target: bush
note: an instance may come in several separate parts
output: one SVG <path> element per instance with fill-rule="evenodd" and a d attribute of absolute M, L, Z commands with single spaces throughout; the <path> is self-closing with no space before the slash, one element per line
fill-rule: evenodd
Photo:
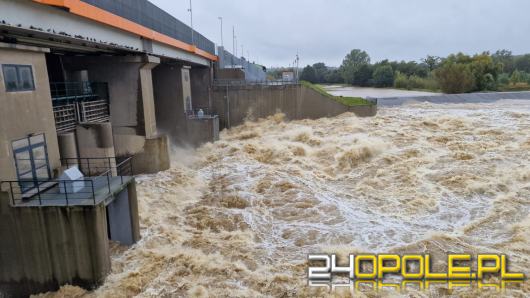
<path fill-rule="evenodd" d="M 434 91 L 438 91 L 439 87 L 435 79 L 431 76 L 424 78 L 414 75 L 407 77 L 406 75 L 399 72 L 396 72 L 394 83 L 394 87 L 400 89 L 418 89 Z"/>
<path fill-rule="evenodd" d="M 510 78 L 509 74 L 505 73 L 503 73 L 499 75 L 497 80 L 498 84 L 503 85 L 508 85 L 510 82 Z"/>
<path fill-rule="evenodd" d="M 494 91 L 497 89 L 497 85 L 495 79 L 492 74 L 488 73 L 483 76 L 481 81 L 482 81 L 483 88 L 482 90 L 490 91 Z"/>
<path fill-rule="evenodd" d="M 400 89 L 408 89 L 408 77 L 404 74 L 398 71 L 397 71 L 395 75 L 394 83 L 394 87 Z"/>
<path fill-rule="evenodd" d="M 441 67 L 435 70 L 435 77 L 441 89 L 445 93 L 465 93 L 473 91 L 475 88 L 475 78 L 468 65 L 461 63 L 455 63 L 451 62 L 445 64 Z"/>

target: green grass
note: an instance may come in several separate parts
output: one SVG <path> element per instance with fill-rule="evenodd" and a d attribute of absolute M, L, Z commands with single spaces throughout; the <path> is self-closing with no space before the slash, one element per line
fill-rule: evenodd
<path fill-rule="evenodd" d="M 518 84 L 499 85 L 497 89 L 502 92 L 507 92 L 514 91 L 512 92 L 521 91 L 530 91 L 530 84 L 524 83 L 516 83 Z"/>
<path fill-rule="evenodd" d="M 370 105 L 374 105 L 374 103 L 365 99 L 358 97 L 349 97 L 335 96 L 328 93 L 322 86 L 313 84 L 309 82 L 305 81 L 301 81 L 301 84 L 304 86 L 314 90 L 322 95 L 347 106 L 353 106 Z"/>

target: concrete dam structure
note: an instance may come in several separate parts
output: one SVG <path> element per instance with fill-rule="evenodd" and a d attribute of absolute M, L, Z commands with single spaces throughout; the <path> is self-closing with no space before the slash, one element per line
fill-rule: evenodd
<path fill-rule="evenodd" d="M 350 111 L 361 117 L 376 115 L 377 107 L 373 104 L 347 106 L 296 82 L 281 84 L 262 81 L 266 68 L 234 56 L 222 48 L 222 66 L 213 42 L 148 1 L 108 0 L 0 0 L 0 240 L 0 297 L 22 296 L 56 290 L 67 283 L 91 290 L 101 285 L 111 270 L 111 246 L 131 247 L 141 239 L 135 175 L 152 174 L 170 169 L 170 147 L 174 145 L 195 147 L 218 140 L 220 130 L 241 124 L 247 119 L 263 118 L 281 112 L 291 120 L 330 117 Z"/>

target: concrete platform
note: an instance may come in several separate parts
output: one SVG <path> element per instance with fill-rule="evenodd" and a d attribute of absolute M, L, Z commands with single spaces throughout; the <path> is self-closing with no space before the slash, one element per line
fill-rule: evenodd
<path fill-rule="evenodd" d="M 103 176 L 99 177 L 90 177 L 85 180 L 92 180 L 94 187 L 88 182 L 78 193 L 60 193 L 60 182 L 51 188 L 40 192 L 40 199 L 38 194 L 34 195 L 31 199 L 25 200 L 17 199 L 14 203 L 13 207 L 38 207 L 42 206 L 49 207 L 74 206 L 93 206 L 98 205 L 103 202 L 106 206 L 114 199 L 115 195 L 123 190 L 134 178 L 130 176 L 124 176 L 112 177 Z"/>

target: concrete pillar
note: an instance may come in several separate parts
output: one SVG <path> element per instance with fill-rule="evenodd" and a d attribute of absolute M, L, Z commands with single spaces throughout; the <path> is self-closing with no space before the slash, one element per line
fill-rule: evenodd
<path fill-rule="evenodd" d="M 133 157 L 132 162 L 133 172 L 136 176 L 136 174 L 141 174 L 156 173 L 156 172 L 169 169 L 170 165 L 168 139 L 166 135 L 161 135 L 156 138 L 149 139 L 145 139 L 145 142 L 142 151 L 136 153 Z"/>
<path fill-rule="evenodd" d="M 58 138 L 60 157 L 62 160 L 62 165 L 66 167 L 70 167 L 78 164 L 78 154 L 75 133 L 72 132 L 68 133 L 63 133 L 58 135 Z"/>
<path fill-rule="evenodd" d="M 140 85 L 142 98 L 145 133 L 146 138 L 152 138 L 156 136 L 157 132 L 155 110 L 153 87 L 152 73 L 152 69 L 160 63 L 160 59 L 156 57 L 152 56 L 147 56 L 147 62 L 140 69 Z"/>
<path fill-rule="evenodd" d="M 91 176 L 100 174 L 108 169 L 112 169 L 112 174 L 116 175 L 116 169 L 115 152 L 112 134 L 112 125 L 109 123 L 87 123 L 76 126 L 76 133 L 77 143 L 79 148 L 80 166 L 81 170 L 87 175 Z M 103 158 L 100 160 L 85 160 L 82 158 Z"/>

